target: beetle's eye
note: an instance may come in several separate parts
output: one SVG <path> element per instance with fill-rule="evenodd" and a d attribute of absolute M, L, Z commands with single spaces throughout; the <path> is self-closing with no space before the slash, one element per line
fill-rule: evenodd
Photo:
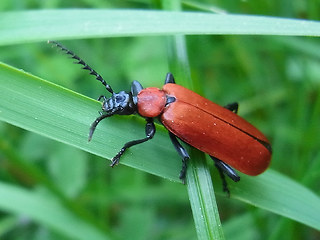
<path fill-rule="evenodd" d="M 116 102 L 118 103 L 123 102 L 124 98 L 124 97 L 119 95 L 117 96 L 116 97 Z"/>

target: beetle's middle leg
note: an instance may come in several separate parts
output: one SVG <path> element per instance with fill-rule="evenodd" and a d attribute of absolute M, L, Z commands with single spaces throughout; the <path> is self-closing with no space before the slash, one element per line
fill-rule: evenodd
<path fill-rule="evenodd" d="M 109 166 L 113 167 L 119 163 L 120 158 L 124 153 L 127 149 L 135 145 L 140 144 L 149 140 L 152 139 L 155 134 L 156 130 L 154 123 L 152 118 L 148 118 L 147 121 L 145 128 L 146 137 L 142 139 L 134 140 L 126 143 L 112 160 L 112 162 Z"/>
<path fill-rule="evenodd" d="M 184 185 L 185 184 L 185 180 L 187 168 L 187 162 L 190 158 L 188 153 L 185 149 L 179 142 L 177 138 L 173 133 L 169 132 L 169 135 L 172 142 L 175 148 L 178 153 L 182 158 L 182 168 L 179 177 L 182 181 Z"/>

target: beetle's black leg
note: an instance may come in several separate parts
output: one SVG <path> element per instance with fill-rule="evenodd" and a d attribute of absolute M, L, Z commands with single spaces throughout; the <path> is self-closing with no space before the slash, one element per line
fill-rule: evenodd
<path fill-rule="evenodd" d="M 175 83 L 174 76 L 173 77 L 172 73 L 168 72 L 170 73 L 167 73 L 165 81 L 165 84 L 170 83 Z"/>
<path fill-rule="evenodd" d="M 98 112 L 100 113 L 100 116 L 97 118 L 96 119 L 92 124 L 90 128 L 89 134 L 88 141 L 91 141 L 92 137 L 97 125 L 99 124 L 99 122 L 105 118 L 109 117 L 113 115 L 113 113 L 106 114 L 102 114 L 102 112 Z"/>
<path fill-rule="evenodd" d="M 228 104 L 225 106 L 223 107 L 226 108 L 231 111 L 235 113 L 239 112 L 238 111 L 238 106 L 239 106 L 237 102 L 233 102 L 233 103 Z"/>
<path fill-rule="evenodd" d="M 226 180 L 225 177 L 223 170 L 219 167 L 216 166 L 218 165 L 215 165 L 218 170 L 220 177 L 222 181 L 223 192 L 227 193 L 227 196 L 230 197 L 230 190 L 228 189 L 228 185 Z"/>
<path fill-rule="evenodd" d="M 187 168 L 187 162 L 190 158 L 188 153 L 184 148 L 179 142 L 177 139 L 177 138 L 173 133 L 169 132 L 169 135 L 172 142 L 175 148 L 178 153 L 182 158 L 182 168 L 179 177 L 182 181 L 184 185 L 185 184 L 185 180 Z"/>
<path fill-rule="evenodd" d="M 102 99 L 105 101 L 107 101 L 107 97 L 103 95 L 100 95 L 97 100 L 100 101 Z"/>
<path fill-rule="evenodd" d="M 224 174 L 225 174 L 235 182 L 237 182 L 241 179 L 240 178 L 236 172 L 227 164 L 220 160 L 212 156 L 210 156 L 214 161 L 215 162 L 215 166 L 219 171 L 223 184 L 223 190 L 225 193 L 226 191 L 229 196 L 230 194 L 230 192 L 228 188 L 226 180 Z"/>
<path fill-rule="evenodd" d="M 241 179 L 240 178 L 233 168 L 229 166 L 229 165 L 218 159 L 212 156 L 210 156 L 214 161 L 217 168 L 220 168 L 223 172 L 224 173 L 235 182 L 237 182 Z"/>
<path fill-rule="evenodd" d="M 134 140 L 126 143 L 122 148 L 112 160 L 112 162 L 110 166 L 113 167 L 119 163 L 120 157 L 124 154 L 125 150 L 135 145 L 140 144 L 149 140 L 152 139 L 155 134 L 156 130 L 154 123 L 152 118 L 148 118 L 147 121 L 145 128 L 146 137 L 142 139 Z"/>
<path fill-rule="evenodd" d="M 131 87 L 131 92 L 133 96 L 137 96 L 139 92 L 143 89 L 143 86 L 139 82 L 135 80 L 135 81 L 132 82 Z"/>
<path fill-rule="evenodd" d="M 143 87 L 139 82 L 135 80 L 135 81 L 132 82 L 131 87 L 131 91 L 134 104 L 135 104 L 136 106 L 138 101 L 137 96 L 139 93 L 143 88 Z"/>

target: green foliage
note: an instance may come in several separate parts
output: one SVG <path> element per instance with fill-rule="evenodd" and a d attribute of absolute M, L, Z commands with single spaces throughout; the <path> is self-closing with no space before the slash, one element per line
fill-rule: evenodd
<path fill-rule="evenodd" d="M 183 1 L 183 9 L 197 11 L 197 13 L 157 12 L 153 10 L 161 7 L 158 1 L 79 1 L 72 3 L 65 1 L 12 1 L 0 1 L 0 82 L 0 211 L 0 239 L 196 239 L 224 239 L 223 234 L 228 239 L 314 239 L 318 237 L 320 209 L 319 188 L 320 168 L 320 139 L 319 118 L 320 114 L 319 39 L 292 36 L 320 36 L 320 22 L 297 20 L 302 17 L 318 21 L 320 6 L 316 1 L 268 1 L 264 3 L 247 1 L 216 1 L 214 6 L 205 2 Z M 239 183 L 230 183 L 231 199 L 221 192 L 221 182 L 217 173 L 198 151 L 192 151 L 193 160 L 189 167 L 187 186 L 183 186 L 178 179 L 181 163 L 169 140 L 165 129 L 158 124 L 156 136 L 152 141 L 132 148 L 122 159 L 121 165 L 109 170 L 105 159 L 111 159 L 126 141 L 142 137 L 144 133 L 144 120 L 137 116 L 116 116 L 101 122 L 91 142 L 87 142 L 89 126 L 98 115 L 101 106 L 93 98 L 106 93 L 102 85 L 45 42 L 49 39 L 59 40 L 92 38 L 94 39 L 63 42 L 82 57 L 108 81 L 116 91 L 129 88 L 131 80 L 138 79 L 145 87 L 152 86 L 162 87 L 166 71 L 173 71 L 177 82 L 188 87 L 222 105 L 237 100 L 240 104 L 239 113 L 259 128 L 270 138 L 273 148 L 272 169 L 257 177 L 242 176 Z M 209 13 L 213 8 L 243 15 L 214 15 Z M 162 36 L 174 34 L 196 34 L 198 35 L 168 39 Z M 253 17 L 248 14 L 291 18 L 296 20 L 267 17 Z M 291 35 L 291 37 L 254 36 L 250 35 Z M 164 5 L 169 9 L 180 7 L 170 5 L 167 1 Z M 85 8 L 80 11 L 71 8 Z"/>

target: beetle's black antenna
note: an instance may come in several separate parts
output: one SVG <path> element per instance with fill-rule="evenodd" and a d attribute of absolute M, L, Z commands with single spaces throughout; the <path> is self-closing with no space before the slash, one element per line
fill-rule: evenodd
<path fill-rule="evenodd" d="M 50 41 L 49 39 L 48 43 L 52 44 L 59 48 L 64 52 L 69 55 L 74 59 L 77 60 L 76 64 L 80 64 L 84 66 L 83 69 L 89 70 L 91 75 L 94 75 L 98 81 L 99 81 L 105 86 L 107 91 L 108 91 L 112 94 L 114 93 L 110 85 L 106 83 L 106 81 L 102 78 L 103 77 L 94 70 L 85 62 L 78 56 L 74 53 L 59 43 L 55 41 Z"/>

